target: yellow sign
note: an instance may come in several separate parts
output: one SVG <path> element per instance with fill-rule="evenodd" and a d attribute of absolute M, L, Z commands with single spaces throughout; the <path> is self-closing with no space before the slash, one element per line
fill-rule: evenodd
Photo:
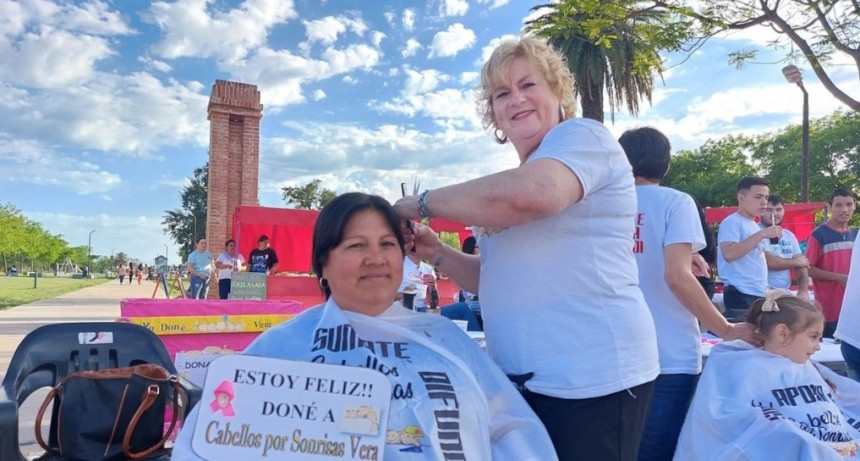
<path fill-rule="evenodd" d="M 147 327 L 158 335 L 229 333 L 261 332 L 276 325 L 284 322 L 292 318 L 295 314 L 260 314 L 256 315 L 219 315 L 185 316 L 141 317 L 129 317 L 130 322 Z"/>

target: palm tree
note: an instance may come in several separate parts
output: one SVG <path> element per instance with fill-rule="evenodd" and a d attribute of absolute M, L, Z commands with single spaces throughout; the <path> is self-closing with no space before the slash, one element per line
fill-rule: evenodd
<path fill-rule="evenodd" d="M 604 122 L 604 91 L 609 104 L 610 116 L 613 121 L 615 113 L 624 105 L 633 117 L 639 114 L 639 101 L 646 98 L 650 105 L 655 75 L 662 77 L 663 66 L 658 51 L 679 49 L 683 41 L 689 38 L 689 24 L 665 9 L 637 9 L 634 0 L 602 1 L 597 4 L 580 0 L 562 0 L 557 3 L 534 6 L 530 11 L 547 10 L 544 14 L 526 23 L 526 31 L 545 38 L 564 56 L 575 79 L 574 91 L 579 97 L 584 117 Z"/>

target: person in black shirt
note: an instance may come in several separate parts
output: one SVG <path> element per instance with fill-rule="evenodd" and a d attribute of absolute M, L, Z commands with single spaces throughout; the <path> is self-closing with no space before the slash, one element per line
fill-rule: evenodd
<path fill-rule="evenodd" d="M 275 273 L 279 262 L 276 252 L 269 247 L 269 238 L 265 235 L 261 235 L 258 240 L 258 247 L 252 250 L 249 255 L 248 262 L 250 272 Z"/>

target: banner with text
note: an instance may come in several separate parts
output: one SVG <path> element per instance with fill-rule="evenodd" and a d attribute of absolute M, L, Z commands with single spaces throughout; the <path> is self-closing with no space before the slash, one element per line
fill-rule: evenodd
<path fill-rule="evenodd" d="M 201 457 L 210 460 L 259 459 L 283 460 L 358 459 L 382 460 L 392 385 L 383 374 L 370 369 L 291 361 L 241 355 L 230 355 L 216 358 L 209 365 L 197 422 L 192 439 L 192 449 Z"/>

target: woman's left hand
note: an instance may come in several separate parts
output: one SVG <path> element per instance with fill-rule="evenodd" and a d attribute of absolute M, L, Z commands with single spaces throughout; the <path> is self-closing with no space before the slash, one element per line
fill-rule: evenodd
<path fill-rule="evenodd" d="M 420 195 L 413 195 L 404 197 L 398 200 L 394 205 L 396 211 L 403 219 L 417 219 L 421 218 L 418 203 Z"/>

